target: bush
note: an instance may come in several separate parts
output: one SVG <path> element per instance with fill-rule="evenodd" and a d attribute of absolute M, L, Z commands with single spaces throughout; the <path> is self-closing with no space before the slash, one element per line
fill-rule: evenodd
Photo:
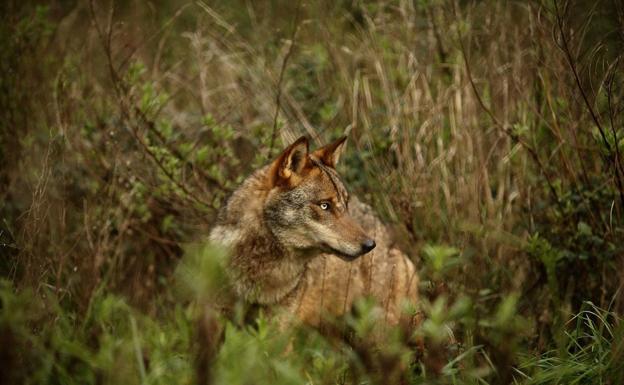
<path fill-rule="evenodd" d="M 515 2 L 392 1 L 308 2 L 185 2 L 175 1 L 149 3 L 94 2 L 4 2 L 0 7 L 0 267 L 0 356 L 3 368 L 0 383 L 404 383 L 622 383 L 622 271 L 624 260 L 624 141 L 622 105 L 622 7 L 616 2 L 545 1 L 522 4 Z M 423 322 L 417 330 L 396 330 L 381 348 L 370 342 L 371 304 L 363 301 L 351 317 L 323 332 L 302 328 L 280 330 L 267 315 L 247 316 L 245 306 L 229 296 L 222 263 L 225 255 L 204 242 L 222 202 L 251 171 L 268 162 L 282 146 L 305 133 L 318 145 L 348 132 L 350 143 L 340 170 L 354 194 L 372 204 L 394 231 L 397 243 L 420 268 Z"/>

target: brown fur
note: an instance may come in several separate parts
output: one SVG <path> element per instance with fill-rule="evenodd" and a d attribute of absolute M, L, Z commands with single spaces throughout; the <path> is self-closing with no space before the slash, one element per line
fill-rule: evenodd
<path fill-rule="evenodd" d="M 371 296 L 377 301 L 382 319 L 394 326 L 402 320 L 402 305 L 405 300 L 415 303 L 418 299 L 418 277 L 413 263 L 399 250 L 391 246 L 391 240 L 387 229 L 375 216 L 371 208 L 355 198 L 350 198 L 334 168 L 344 144 L 344 138 L 309 154 L 307 140 L 301 137 L 283 152 L 274 162 L 250 175 L 233 194 L 220 214 L 218 222 L 210 236 L 211 240 L 230 249 L 231 257 L 229 269 L 236 293 L 250 303 L 283 310 L 310 325 L 319 326 L 325 316 L 336 317 L 350 311 L 354 301 L 360 297 Z M 372 239 L 374 249 L 369 251 Z"/>

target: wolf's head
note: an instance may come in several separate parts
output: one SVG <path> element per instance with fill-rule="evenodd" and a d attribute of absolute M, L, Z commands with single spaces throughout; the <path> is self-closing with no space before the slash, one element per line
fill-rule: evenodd
<path fill-rule="evenodd" d="M 284 246 L 301 251 L 310 251 L 319 250 L 333 253 L 346 260 L 352 260 L 370 251 L 375 247 L 375 243 L 354 220 L 348 212 L 349 195 L 335 168 L 345 144 L 346 137 L 313 152 L 308 152 L 308 142 L 305 137 L 301 137 L 287 148 L 283 152 L 269 167 L 268 174 L 270 189 L 264 208 L 264 219 L 270 230 Z"/>

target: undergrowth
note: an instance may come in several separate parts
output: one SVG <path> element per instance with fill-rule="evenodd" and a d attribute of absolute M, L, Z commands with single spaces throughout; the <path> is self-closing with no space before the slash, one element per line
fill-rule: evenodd
<path fill-rule="evenodd" d="M 618 1 L 425 1 L 251 2 L 247 1 L 45 2 L 8 0 L 0 6 L 0 384 L 85 384 L 90 383 L 347 384 L 400 383 L 423 384 L 618 384 L 624 382 L 624 339 L 622 287 L 624 283 L 624 132 L 623 95 L 624 9 Z M 345 319 L 320 331 L 297 326 L 283 331 L 263 312 L 249 314 L 246 305 L 226 296 L 228 312 L 222 309 L 226 279 L 223 253 L 204 241 L 225 199 L 250 172 L 268 162 L 285 145 L 304 134 L 317 146 L 346 133 L 349 143 L 340 170 L 353 194 L 372 205 L 393 231 L 396 243 L 415 263 L 420 272 L 423 321 L 416 330 L 395 330 L 380 347 L 368 335 L 378 319 L 365 299 Z"/>

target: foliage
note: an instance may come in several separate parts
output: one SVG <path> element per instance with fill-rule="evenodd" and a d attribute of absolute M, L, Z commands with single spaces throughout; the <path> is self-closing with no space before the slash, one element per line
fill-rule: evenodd
<path fill-rule="evenodd" d="M 476 1 L 197 2 L 173 1 L 153 2 L 4 2 L 0 7 L 0 334 L 0 383 L 337 383 L 490 384 L 621 383 L 624 379 L 622 272 L 624 265 L 624 153 L 623 72 L 622 5 L 611 1 L 480 2 Z M 376 346 L 378 317 L 371 302 L 361 301 L 349 316 L 321 330 L 279 327 L 266 313 L 248 317 L 248 309 L 229 295 L 224 252 L 204 243 L 223 201 L 250 172 L 268 162 L 282 146 L 305 133 L 316 146 L 347 132 L 350 139 L 339 170 L 355 195 L 372 204 L 394 231 L 397 243 L 420 268 L 422 302 L 408 312 L 422 313 L 423 321 L 416 330 L 394 329 Z"/>

